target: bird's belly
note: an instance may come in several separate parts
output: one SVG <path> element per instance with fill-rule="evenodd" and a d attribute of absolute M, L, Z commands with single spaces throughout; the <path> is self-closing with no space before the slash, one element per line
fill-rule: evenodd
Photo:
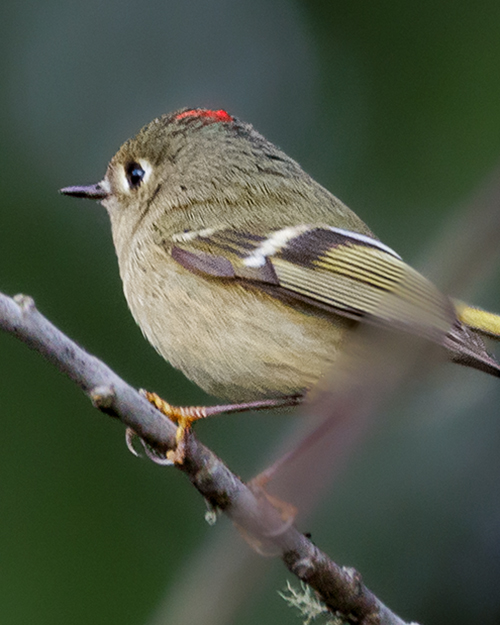
<path fill-rule="evenodd" d="M 336 360 L 345 328 L 352 323 L 339 317 L 334 321 L 329 318 L 296 310 L 265 293 L 249 289 L 237 284 L 216 282 L 188 272 L 174 264 L 167 272 L 157 273 L 147 281 L 148 289 L 136 287 L 145 281 L 124 279 L 125 294 L 134 317 L 147 338 L 162 356 L 208 393 L 232 401 L 245 401 L 303 393 L 312 387 Z"/>

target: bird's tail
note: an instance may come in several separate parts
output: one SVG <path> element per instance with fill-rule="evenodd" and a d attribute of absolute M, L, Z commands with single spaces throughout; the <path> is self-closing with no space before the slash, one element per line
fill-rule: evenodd
<path fill-rule="evenodd" d="M 500 340 L 500 315 L 488 312 L 478 308 L 470 306 L 460 301 L 455 300 L 454 302 L 458 318 L 462 323 L 474 331 L 489 337 Z"/>

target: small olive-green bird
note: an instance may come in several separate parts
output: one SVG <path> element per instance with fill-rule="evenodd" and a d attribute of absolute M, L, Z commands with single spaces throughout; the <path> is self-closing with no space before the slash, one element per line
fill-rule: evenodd
<path fill-rule="evenodd" d="M 500 377 L 500 365 L 486 350 L 480 334 L 500 335 L 500 317 L 455 303 L 375 237 L 362 220 L 343 203 L 304 172 L 297 163 L 244 122 L 222 110 L 185 109 L 157 118 L 123 145 L 110 162 L 104 180 L 94 185 L 62 188 L 62 193 L 101 201 L 109 213 L 124 291 L 130 310 L 146 337 L 161 355 L 207 392 L 233 402 L 292 403 L 301 399 L 336 362 L 349 332 L 361 322 L 407 331 L 440 344 L 455 361 Z"/>

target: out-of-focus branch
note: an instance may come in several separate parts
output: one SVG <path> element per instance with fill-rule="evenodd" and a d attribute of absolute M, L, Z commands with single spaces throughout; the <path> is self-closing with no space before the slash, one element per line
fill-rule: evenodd
<path fill-rule="evenodd" d="M 236 524 L 252 545 L 260 550 L 278 555 L 290 571 L 316 591 L 329 610 L 342 616 L 346 623 L 361 623 L 365 625 L 405 625 L 403 621 L 378 600 L 364 585 L 357 571 L 337 565 L 293 526 L 283 522 L 279 512 L 264 494 L 246 485 L 226 467 L 222 461 L 191 435 L 187 444 L 185 462 L 177 466 L 189 479 L 211 506 L 222 511 Z M 9 297 L 0 293 L 0 328 L 12 334 L 41 354 L 77 384 L 91 399 L 95 407 L 107 414 L 117 418 L 133 430 L 146 442 L 163 454 L 175 445 L 176 426 L 156 410 L 135 390 L 98 359 L 84 351 L 38 312 L 31 298 L 24 296 Z"/>
<path fill-rule="evenodd" d="M 426 254 L 419 268 L 448 294 L 463 299 L 468 291 L 483 287 L 487 277 L 498 266 L 500 231 L 500 163 L 497 163 L 494 169 L 463 206 L 461 211 L 457 211 L 452 218 L 446 221 L 443 232 L 436 239 L 431 249 L 427 250 Z"/>

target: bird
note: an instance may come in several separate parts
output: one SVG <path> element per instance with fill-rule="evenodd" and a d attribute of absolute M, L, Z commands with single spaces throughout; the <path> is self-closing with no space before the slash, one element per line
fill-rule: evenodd
<path fill-rule="evenodd" d="M 172 407 L 153 393 L 148 398 L 179 424 L 178 441 L 183 440 L 193 421 L 212 413 L 299 404 L 327 373 L 334 375 L 335 364 L 358 324 L 370 324 L 419 336 L 442 346 L 451 360 L 500 378 L 500 364 L 486 349 L 482 336 L 500 337 L 500 316 L 452 300 L 377 238 L 359 216 L 305 172 L 299 164 L 245 122 L 222 109 L 186 108 L 158 117 L 123 144 L 108 165 L 104 178 L 96 184 L 64 187 L 61 194 L 99 201 L 108 211 L 125 297 L 131 312 L 148 341 L 167 360 L 206 392 L 231 403 L 210 407 Z"/>

